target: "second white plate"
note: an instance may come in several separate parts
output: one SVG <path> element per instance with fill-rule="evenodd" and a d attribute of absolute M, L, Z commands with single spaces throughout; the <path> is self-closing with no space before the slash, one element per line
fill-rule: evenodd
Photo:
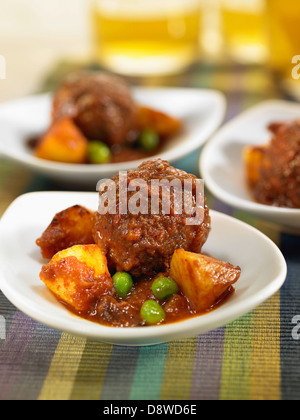
<path fill-rule="evenodd" d="M 267 101 L 253 108 L 237 117 L 220 129 L 204 148 L 200 160 L 200 171 L 206 186 L 217 198 L 235 208 L 246 211 L 258 217 L 279 225 L 281 229 L 287 232 L 300 233 L 300 209 L 292 209 L 269 206 L 257 203 L 252 198 L 247 185 L 245 167 L 242 155 L 244 147 L 248 145 L 260 145 L 266 143 L 270 140 L 271 135 L 267 128 L 270 123 L 278 121 L 283 121 L 292 120 L 300 117 L 300 105 L 284 101 Z"/>
<path fill-rule="evenodd" d="M 95 188 L 98 181 L 104 178 L 110 178 L 120 171 L 134 169 L 144 160 L 124 163 L 116 163 L 99 165 L 73 164 L 68 164 L 53 162 L 36 158 L 26 144 L 28 138 L 41 134 L 49 125 L 50 119 L 52 96 L 48 94 L 29 97 L 8 103 L 0 105 L 0 153 L 35 171 L 55 180 L 76 185 L 90 185 Z M 168 142 L 159 157 L 166 160 L 171 164 L 175 164 L 178 160 L 197 150 L 210 138 L 223 122 L 226 111 L 226 101 L 223 94 L 213 90 L 174 88 L 134 88 L 133 93 L 137 102 L 168 113 L 182 119 L 185 128 L 182 133 Z"/>

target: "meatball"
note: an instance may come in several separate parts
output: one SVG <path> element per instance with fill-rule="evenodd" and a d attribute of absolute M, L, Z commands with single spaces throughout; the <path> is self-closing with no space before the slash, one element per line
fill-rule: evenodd
<path fill-rule="evenodd" d="M 253 189 L 253 193 L 256 200 L 261 203 L 269 205 L 274 205 L 282 207 L 296 208 L 300 208 L 300 120 L 296 120 L 283 123 L 277 123 L 271 124 L 269 128 L 272 133 L 272 137 L 271 142 L 262 149 L 262 153 L 261 162 L 259 166 L 259 174 L 257 182 Z"/>
<path fill-rule="evenodd" d="M 130 88 L 124 80 L 116 76 L 99 72 L 89 72 L 69 76 L 62 84 L 58 90 L 53 100 L 52 117 L 54 121 L 65 117 L 72 118 L 75 123 L 87 138 L 93 140 L 99 140 L 104 142 L 111 146 L 117 144 L 125 143 L 127 137 L 136 124 L 137 106 L 131 94 Z"/>
<path fill-rule="evenodd" d="M 94 241 L 102 250 L 106 254 L 110 269 L 129 272 L 135 277 L 151 276 L 169 269 L 171 259 L 175 249 L 180 248 L 193 252 L 199 252 L 206 241 L 210 230 L 210 221 L 209 210 L 205 203 L 201 223 L 188 225 L 187 221 L 191 214 L 183 205 L 182 212 L 178 211 L 175 192 L 170 187 L 169 194 L 170 212 L 163 211 L 163 202 L 167 202 L 166 189 L 162 188 L 153 189 L 153 180 L 171 182 L 175 180 L 183 187 L 185 181 L 190 180 L 193 209 L 196 202 L 197 187 L 197 179 L 194 175 L 190 175 L 185 172 L 172 167 L 165 161 L 158 159 L 145 162 L 136 169 L 127 173 L 126 185 L 122 188 L 122 181 L 119 174 L 112 179 L 116 188 L 116 195 L 115 212 L 96 212 L 94 216 Z M 124 203 L 120 198 L 126 191 L 128 210 L 130 201 L 135 199 L 135 193 L 131 187 L 138 180 L 142 180 L 147 190 L 143 192 L 148 199 L 147 211 L 134 212 L 129 211 L 124 212 Z M 104 200 L 105 188 L 100 193 L 100 202 Z M 157 205 L 153 212 L 153 203 Z"/>

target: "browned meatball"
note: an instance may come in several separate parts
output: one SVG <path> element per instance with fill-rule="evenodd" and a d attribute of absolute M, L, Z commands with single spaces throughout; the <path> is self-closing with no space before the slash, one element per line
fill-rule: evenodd
<path fill-rule="evenodd" d="M 101 140 L 109 145 L 120 144 L 126 142 L 126 137 L 135 125 L 137 112 L 137 107 L 133 98 L 129 87 L 124 80 L 116 76 L 99 72 L 88 72 L 69 76 L 62 84 L 54 98 L 52 113 L 53 121 L 65 117 L 72 118 L 76 124 L 87 138 L 93 140 Z"/>
<path fill-rule="evenodd" d="M 119 187 L 120 175 L 113 178 L 116 186 L 116 211 L 112 214 L 95 213 L 95 221 L 94 240 L 102 250 L 106 253 L 110 269 L 129 272 L 136 277 L 144 275 L 150 276 L 156 273 L 168 270 L 174 250 L 180 248 L 193 252 L 199 252 L 206 241 L 210 230 L 210 220 L 208 206 L 204 206 L 204 221 L 197 225 L 190 225 L 186 223 L 191 214 L 183 208 L 181 214 L 176 210 L 175 193 L 169 194 L 170 200 L 170 213 L 162 212 L 162 203 L 166 193 L 162 188 L 157 188 L 156 201 L 160 204 L 158 214 L 153 214 L 153 207 L 149 208 L 148 214 L 136 213 L 120 214 L 120 194 L 125 193 Z M 179 180 L 182 186 L 185 180 L 190 180 L 193 206 L 196 202 L 196 177 L 185 172 L 172 167 L 165 161 L 159 159 L 145 162 L 136 170 L 127 172 L 127 204 L 132 200 L 136 191 L 129 191 L 128 186 L 135 180 L 144 180 L 147 188 L 145 193 L 148 197 L 149 207 L 153 196 L 152 180 L 164 180 L 168 181 Z M 105 195 L 107 191 L 101 191 L 100 198 Z"/>
<path fill-rule="evenodd" d="M 254 196 L 257 201 L 264 204 L 293 208 L 300 208 L 300 120 L 284 122 L 271 124 L 269 128 L 273 135 L 270 143 L 263 148 L 261 162 L 259 169 L 259 177 L 257 182 L 253 189 Z"/>

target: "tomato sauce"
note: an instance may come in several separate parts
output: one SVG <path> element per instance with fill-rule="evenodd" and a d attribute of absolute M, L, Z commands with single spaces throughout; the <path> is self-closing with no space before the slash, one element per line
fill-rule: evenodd
<path fill-rule="evenodd" d="M 129 327 L 142 327 L 147 325 L 140 315 L 141 307 L 146 300 L 156 300 L 162 307 L 166 315 L 165 319 L 159 325 L 171 324 L 189 319 L 206 314 L 216 309 L 226 302 L 234 294 L 234 288 L 230 287 L 222 297 L 216 302 L 214 306 L 204 311 L 198 312 L 193 310 L 187 298 L 180 293 L 175 294 L 163 301 L 156 298 L 152 291 L 152 284 L 154 279 L 142 279 L 135 282 L 131 291 L 125 299 L 119 298 L 114 294 L 103 296 L 87 310 L 83 311 L 76 311 L 68 305 L 62 302 L 67 308 L 71 312 L 80 317 L 99 324 L 110 327 L 128 328 Z"/>

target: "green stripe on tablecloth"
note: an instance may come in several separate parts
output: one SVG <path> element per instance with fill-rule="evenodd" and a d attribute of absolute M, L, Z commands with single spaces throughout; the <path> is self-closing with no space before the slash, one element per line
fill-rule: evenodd
<path fill-rule="evenodd" d="M 248 213 L 242 211 L 236 210 L 235 210 L 233 214 L 233 215 L 235 218 L 240 220 L 254 227 L 257 221 L 257 219 L 252 215 Z"/>
<path fill-rule="evenodd" d="M 252 346 L 253 312 L 252 312 L 244 316 L 226 326 L 223 361 L 221 382 L 220 397 L 221 400 L 245 400 L 249 399 L 250 393 L 251 366 Z"/>
<path fill-rule="evenodd" d="M 168 344 L 163 344 L 153 347 L 142 347 L 140 351 L 133 383 L 130 395 L 130 400 L 159 400 L 160 396 L 164 373 L 166 360 L 168 352 Z"/>
<path fill-rule="evenodd" d="M 281 374 L 280 351 L 280 293 L 278 293 L 254 310 L 253 317 L 252 348 L 251 369 L 250 394 L 249 397 L 252 400 L 280 400 L 281 396 Z"/>
<path fill-rule="evenodd" d="M 0 159 L 0 218 L 10 204 L 21 194 L 26 190 L 26 188 L 32 177 L 32 173 L 28 170 L 21 167 L 12 162 L 5 159 Z"/>

